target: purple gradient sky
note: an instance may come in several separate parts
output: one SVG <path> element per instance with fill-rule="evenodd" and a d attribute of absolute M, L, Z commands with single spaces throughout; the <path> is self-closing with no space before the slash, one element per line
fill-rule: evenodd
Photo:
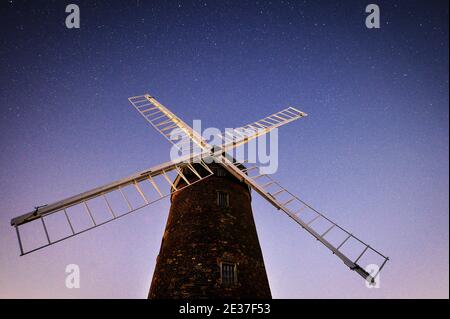
<path fill-rule="evenodd" d="M 33 254 L 19 258 L 15 233 L 8 223 L 12 217 L 30 211 L 33 206 L 52 202 L 168 160 L 170 145 L 147 125 L 128 103 L 127 97 L 149 92 L 185 120 L 203 119 L 203 125 L 221 128 L 242 126 L 292 104 L 310 116 L 280 129 L 279 171 L 274 176 L 286 187 L 392 258 L 381 277 L 381 289 L 367 289 L 363 281 L 286 217 L 276 211 L 257 195 L 253 196 L 254 215 L 274 298 L 449 298 L 448 59 L 448 1 L 377 1 L 382 11 L 381 30 L 367 30 L 364 25 L 365 1 L 207 1 L 158 3 L 142 1 L 76 1 L 81 7 L 81 30 L 65 29 L 65 1 L 22 2 L 13 0 L 0 3 L 0 84 L 1 191 L 0 212 L 0 297 L 101 298 L 144 298 L 147 294 L 168 210 L 168 199 L 128 217 Z M 66 264 L 77 263 L 81 270 L 81 288 L 69 290 L 64 286 Z"/>

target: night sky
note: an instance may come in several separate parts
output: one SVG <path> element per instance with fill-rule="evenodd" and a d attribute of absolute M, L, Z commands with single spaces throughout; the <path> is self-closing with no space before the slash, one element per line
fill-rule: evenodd
<path fill-rule="evenodd" d="M 9 224 L 11 218 L 30 211 L 34 207 L 70 196 L 168 160 L 170 144 L 147 125 L 126 98 L 148 92 L 187 122 L 200 118 L 204 127 L 211 126 L 221 128 L 242 126 L 293 105 L 310 116 L 280 128 L 279 170 L 274 176 L 283 185 L 391 258 L 382 274 L 380 289 L 366 289 L 364 281 L 290 220 L 257 195 L 253 193 L 253 211 L 274 298 L 449 298 L 449 161 L 448 1 L 374 1 L 381 9 L 381 29 L 365 28 L 365 6 L 373 1 L 74 1 L 81 10 L 81 29 L 65 28 L 65 7 L 72 1 L 1 1 L 0 5 L 0 170 L 0 297 L 121 298 L 143 298 L 147 295 L 168 212 L 168 199 L 123 219 L 32 254 L 20 258 L 14 230 Z M 81 289 L 65 288 L 65 265 L 78 263 L 81 273 Z"/>

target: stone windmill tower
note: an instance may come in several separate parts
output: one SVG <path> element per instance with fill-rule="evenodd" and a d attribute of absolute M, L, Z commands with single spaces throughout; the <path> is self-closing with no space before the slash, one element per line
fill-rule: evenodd
<path fill-rule="evenodd" d="M 209 166 L 215 174 L 204 181 L 171 195 L 171 206 L 148 298 L 270 298 L 271 294 L 252 213 L 250 188 L 225 170 L 221 165 L 212 163 Z M 174 184 L 178 186 L 185 182 L 179 175 Z M 190 179 L 195 177 L 186 171 L 185 176 Z"/>
<path fill-rule="evenodd" d="M 75 236 L 127 215 L 170 195 L 171 206 L 149 294 L 150 298 L 270 298 L 271 294 L 251 208 L 251 188 L 276 208 L 283 212 L 316 240 L 324 245 L 348 267 L 373 284 L 388 258 L 293 194 L 260 169 L 256 163 L 249 163 L 244 159 L 235 160 L 227 155 L 228 152 L 283 125 L 304 117 L 306 114 L 292 107 L 287 108 L 251 124 L 219 134 L 220 142 L 214 146 L 149 94 L 129 98 L 130 102 L 146 121 L 172 143 L 180 151 L 177 158 L 119 180 L 51 204 L 37 207 L 31 212 L 12 219 L 11 224 L 16 230 L 21 255 L 28 254 Z M 35 230 L 30 234 L 25 233 L 31 224 Z M 41 241 L 29 240 L 30 236 L 34 238 L 41 234 Z M 82 217 L 87 218 L 88 224 L 79 222 Z"/>

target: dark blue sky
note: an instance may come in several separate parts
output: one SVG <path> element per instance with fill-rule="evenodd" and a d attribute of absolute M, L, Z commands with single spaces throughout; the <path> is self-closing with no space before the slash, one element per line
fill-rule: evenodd
<path fill-rule="evenodd" d="M 69 30 L 64 26 L 66 1 L 10 1 L 0 3 L 0 113 L 1 177 L 0 231 L 2 238 L 0 249 L 0 297 L 144 297 L 148 289 L 167 214 L 168 202 L 160 203 L 133 216 L 32 255 L 19 258 L 10 218 L 29 211 L 35 205 L 52 202 L 168 160 L 170 145 L 148 126 L 127 101 L 128 97 L 148 92 L 188 122 L 201 118 L 203 125 L 221 128 L 242 126 L 288 106 L 294 106 L 308 113 L 308 117 L 280 129 L 279 171 L 274 175 L 282 184 L 392 258 L 383 275 L 381 289 L 366 289 L 362 281 L 257 195 L 253 196 L 253 207 L 259 235 L 274 297 L 448 297 L 448 211 L 449 207 L 448 190 L 448 1 L 376 1 L 381 10 L 381 29 L 371 31 L 365 27 L 365 6 L 373 1 L 74 1 L 81 9 L 81 28 Z M 75 291 L 66 289 L 63 281 L 65 264 L 79 263 L 82 273 L 82 289 Z"/>

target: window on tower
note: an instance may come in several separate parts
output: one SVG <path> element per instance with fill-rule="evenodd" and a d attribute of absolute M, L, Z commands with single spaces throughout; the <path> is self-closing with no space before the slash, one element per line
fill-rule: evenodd
<path fill-rule="evenodd" d="M 225 208 L 229 207 L 229 194 L 225 192 L 221 191 L 217 191 L 217 205 L 221 208 Z"/>
<path fill-rule="evenodd" d="M 223 177 L 227 176 L 226 172 L 223 168 L 219 167 L 217 167 L 216 170 L 216 172 L 215 172 L 218 177 Z"/>
<path fill-rule="evenodd" d="M 231 286 L 237 284 L 237 268 L 236 264 L 232 263 L 226 263 L 222 262 L 221 265 L 221 284 L 224 286 Z"/>

